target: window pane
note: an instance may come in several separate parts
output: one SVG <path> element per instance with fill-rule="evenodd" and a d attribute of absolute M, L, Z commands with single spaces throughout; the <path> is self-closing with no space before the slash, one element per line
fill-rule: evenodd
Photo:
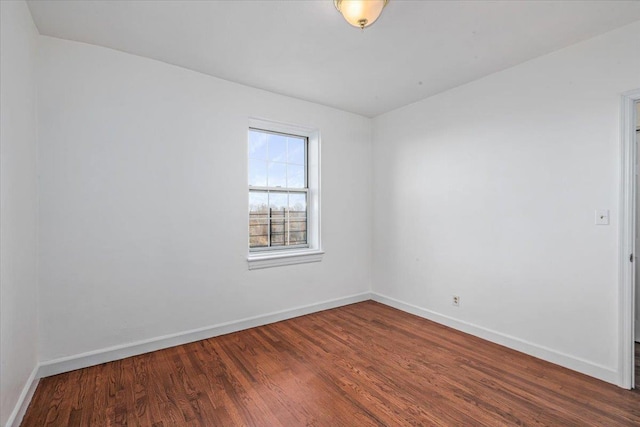
<path fill-rule="evenodd" d="M 288 205 L 288 193 L 282 193 L 272 192 L 269 194 L 269 198 L 271 213 L 271 225 L 270 223 L 271 246 L 281 246 L 285 245 L 286 225 L 286 209 Z"/>
<path fill-rule="evenodd" d="M 288 236 L 289 240 L 288 244 L 291 245 L 303 245 L 307 244 L 307 236 L 306 231 L 302 232 L 299 232 L 291 231 Z"/>
<path fill-rule="evenodd" d="M 306 193 L 296 194 L 298 193 L 289 193 L 289 208 L 291 211 L 302 212 L 306 212 L 306 197 L 307 197 Z"/>
<path fill-rule="evenodd" d="M 292 188 L 305 188 L 305 169 L 303 165 L 299 165 L 287 164 L 287 187 Z"/>
<path fill-rule="evenodd" d="M 267 141 L 266 134 L 262 132 L 254 130 L 249 130 L 249 159 L 256 159 L 267 160 Z"/>
<path fill-rule="evenodd" d="M 288 157 L 287 162 L 296 164 L 301 165 L 305 165 L 305 145 L 306 139 L 300 138 L 288 137 Z"/>
<path fill-rule="evenodd" d="M 249 196 L 249 212 L 259 212 L 263 213 L 268 211 L 268 193 L 264 191 L 250 191 Z"/>
<path fill-rule="evenodd" d="M 272 211 L 271 224 L 271 246 L 282 246 L 286 244 L 286 218 L 285 211 Z"/>
<path fill-rule="evenodd" d="M 269 246 L 269 235 L 268 226 L 269 222 L 268 199 L 268 192 L 249 192 L 249 244 L 250 248 L 263 247 Z"/>
<path fill-rule="evenodd" d="M 288 204 L 288 193 L 272 192 L 269 195 L 269 207 L 274 211 L 283 211 L 287 208 Z"/>
<path fill-rule="evenodd" d="M 299 245 L 307 243 L 307 212 L 306 193 L 299 194 L 295 193 L 290 193 L 289 198 L 289 219 L 287 239 L 289 245 Z"/>
<path fill-rule="evenodd" d="M 249 162 L 249 185 L 256 186 L 267 186 L 267 162 L 262 160 L 250 159 Z"/>
<path fill-rule="evenodd" d="M 269 187 L 286 187 L 287 184 L 286 179 L 286 163 L 272 163 L 270 162 L 268 166 L 268 178 L 267 183 Z"/>
<path fill-rule="evenodd" d="M 268 156 L 270 161 L 275 162 L 286 162 L 287 156 L 286 157 L 287 147 L 287 140 L 286 136 L 274 134 L 264 134 L 267 136 L 268 144 Z"/>

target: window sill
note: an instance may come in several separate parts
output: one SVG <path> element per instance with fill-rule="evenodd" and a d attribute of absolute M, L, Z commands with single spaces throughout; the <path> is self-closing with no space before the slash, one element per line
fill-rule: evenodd
<path fill-rule="evenodd" d="M 252 253 L 247 257 L 249 270 L 268 268 L 288 265 L 292 265 L 306 263 L 318 262 L 322 261 L 324 252 L 322 250 L 314 249 L 305 249 L 303 250 L 291 250 L 263 253 Z"/>

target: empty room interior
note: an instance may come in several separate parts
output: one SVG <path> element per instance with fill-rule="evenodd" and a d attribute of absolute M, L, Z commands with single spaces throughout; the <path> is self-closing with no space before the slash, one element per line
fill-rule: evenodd
<path fill-rule="evenodd" d="M 640 212 L 637 141 L 640 130 L 640 1 L 404 1 L 400 0 L 234 1 L 1 1 L 0 341 L 0 426 L 471 426 L 540 425 L 639 426 L 640 268 L 635 260 Z"/>

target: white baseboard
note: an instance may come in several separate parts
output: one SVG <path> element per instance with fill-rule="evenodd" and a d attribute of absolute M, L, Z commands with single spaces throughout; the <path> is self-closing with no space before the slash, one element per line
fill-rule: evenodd
<path fill-rule="evenodd" d="M 368 291 L 360 294 L 335 299 L 248 318 L 163 336 L 127 344 L 110 347 L 62 358 L 47 361 L 40 363 L 37 378 L 41 378 L 116 360 L 201 340 L 297 317 L 321 311 L 371 299 L 371 295 Z"/>
<path fill-rule="evenodd" d="M 463 321 L 389 297 L 372 291 L 371 299 L 381 303 L 455 329 L 530 355 L 613 384 L 618 385 L 619 379 L 618 372 L 610 368 L 578 358 L 511 336 Z"/>
<path fill-rule="evenodd" d="M 635 340 L 636 342 L 640 342 L 640 320 L 636 320 L 635 323 Z M 640 309 L 640 307 L 637 308 Z"/>
<path fill-rule="evenodd" d="M 34 394 L 40 377 L 38 375 L 39 365 L 36 365 L 32 371 L 25 384 L 16 404 L 5 425 L 7 427 L 18 427 L 22 421 Z"/>

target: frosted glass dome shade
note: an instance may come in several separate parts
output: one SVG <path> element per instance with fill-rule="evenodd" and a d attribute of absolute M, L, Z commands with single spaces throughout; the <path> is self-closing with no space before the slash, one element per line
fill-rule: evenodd
<path fill-rule="evenodd" d="M 346 21 L 351 25 L 362 29 L 371 25 L 378 19 L 381 14 L 383 9 L 386 5 L 388 0 L 334 0 L 335 7 L 343 16 Z"/>

